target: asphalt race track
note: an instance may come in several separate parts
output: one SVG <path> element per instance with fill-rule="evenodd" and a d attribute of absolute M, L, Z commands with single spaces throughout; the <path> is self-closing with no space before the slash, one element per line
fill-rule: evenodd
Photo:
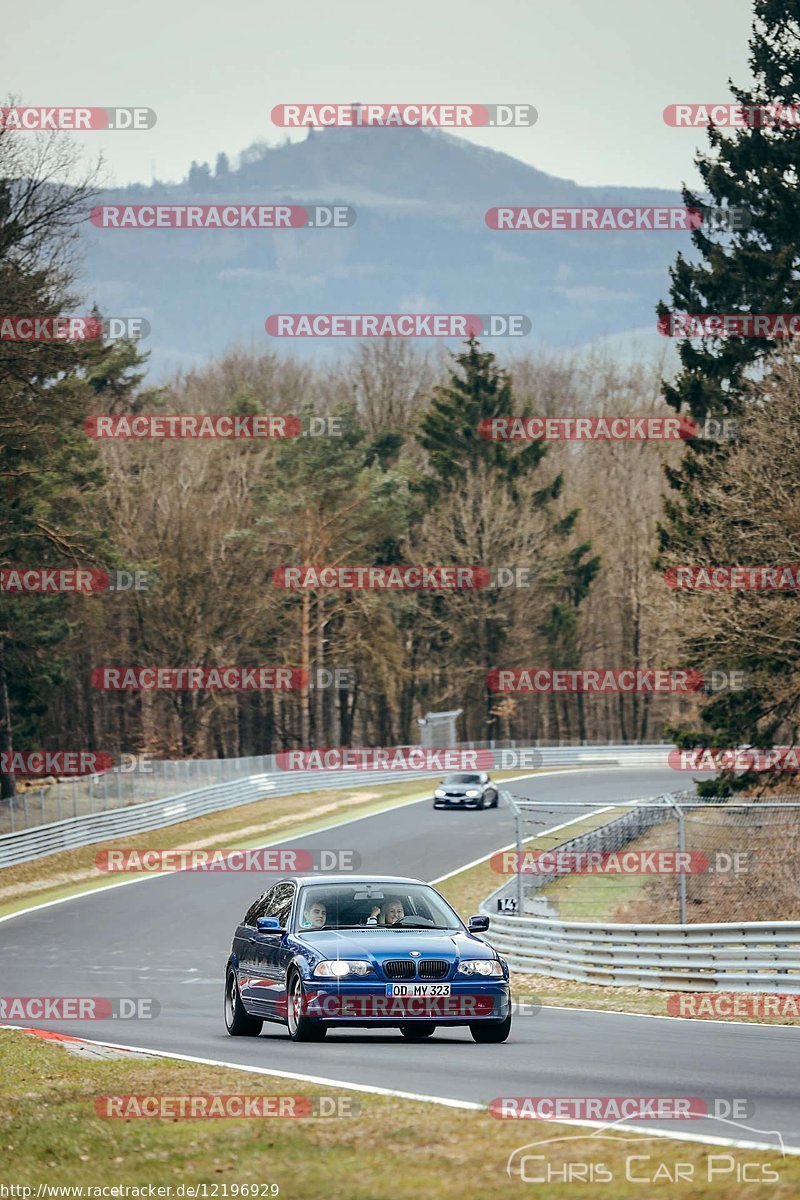
<path fill-rule="evenodd" d="M 250 874 L 181 872 L 84 896 L 0 922 L 0 994 L 7 996 L 153 996 L 162 1007 L 157 1020 L 42 1022 L 41 1027 L 100 1040 L 431 1096 L 484 1103 L 498 1096 L 636 1096 L 747 1097 L 755 1106 L 746 1127 L 713 1119 L 661 1122 L 660 1128 L 716 1138 L 775 1144 L 778 1131 L 788 1147 L 800 1150 L 800 1029 L 704 1021 L 687 1021 L 554 1008 L 516 1017 L 509 1042 L 499 1046 L 474 1044 L 467 1030 L 439 1031 L 431 1041 L 413 1044 L 394 1032 L 332 1030 L 323 1044 L 291 1044 L 282 1026 L 268 1025 L 259 1040 L 228 1037 L 222 1018 L 223 970 L 235 926 L 249 904 L 275 877 Z M 291 842 L 297 846 L 355 849 L 362 858 L 361 871 L 436 879 L 513 841 L 513 824 L 506 809 L 462 813 L 434 811 L 429 800 L 363 818 Z M 516 792 L 551 801 L 593 800 L 598 806 L 688 786 L 667 768 L 617 769 L 613 767 L 528 778 L 511 785 Z M 559 825 L 582 810 L 551 809 L 546 826 Z M 520 1144 L 537 1138 L 535 1122 L 521 1123 Z"/>

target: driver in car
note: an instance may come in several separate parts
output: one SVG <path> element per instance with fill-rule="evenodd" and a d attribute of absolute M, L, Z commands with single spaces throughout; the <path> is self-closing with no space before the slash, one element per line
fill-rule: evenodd
<path fill-rule="evenodd" d="M 304 928 L 321 929 L 326 925 L 327 915 L 326 905 L 321 901 L 318 900 L 313 902 L 307 907 L 304 920 L 301 927 Z"/>
<path fill-rule="evenodd" d="M 381 923 L 392 926 L 399 922 L 405 916 L 402 902 L 396 898 L 392 898 L 387 901 L 383 910 L 383 918 Z M 369 925 L 378 925 L 381 911 L 380 906 L 374 906 L 366 923 Z"/>

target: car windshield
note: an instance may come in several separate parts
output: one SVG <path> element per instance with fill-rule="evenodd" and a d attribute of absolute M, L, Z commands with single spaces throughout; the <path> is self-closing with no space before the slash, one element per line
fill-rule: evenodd
<path fill-rule="evenodd" d="M 304 886 L 300 899 L 296 921 L 296 929 L 304 933 L 322 929 L 361 928 L 367 930 L 376 926 L 397 931 L 426 928 L 459 930 L 463 927 L 455 913 L 432 888 L 423 884 L 377 883 L 348 883 Z"/>
<path fill-rule="evenodd" d="M 444 784 L 480 784 L 480 776 L 472 774 L 452 774 L 447 777 Z"/>

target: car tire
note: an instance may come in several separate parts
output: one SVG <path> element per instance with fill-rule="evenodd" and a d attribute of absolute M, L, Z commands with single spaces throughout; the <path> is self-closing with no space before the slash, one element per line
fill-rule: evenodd
<path fill-rule="evenodd" d="M 476 807 L 479 810 L 485 810 L 485 796 L 486 795 L 482 794 Z"/>
<path fill-rule="evenodd" d="M 492 804 L 492 808 L 498 808 L 499 800 L 499 794 L 495 791 Z"/>
<path fill-rule="evenodd" d="M 481 1044 L 498 1044 L 506 1041 L 509 1036 L 511 1028 L 511 1013 L 503 1021 L 484 1021 L 471 1023 L 469 1027 L 472 1036 L 475 1042 Z"/>
<path fill-rule="evenodd" d="M 300 974 L 293 970 L 290 974 L 287 983 L 287 1026 L 290 1039 L 296 1042 L 322 1041 L 327 1033 L 327 1027 L 315 1020 L 309 1018 L 302 1014 L 303 1002 L 303 986 Z"/>
<path fill-rule="evenodd" d="M 240 996 L 236 974 L 233 968 L 229 968 L 226 977 L 224 1009 L 225 1022 L 228 1034 L 232 1036 L 257 1036 L 262 1032 L 263 1023 L 261 1019 L 251 1016 L 244 1007 Z"/>
<path fill-rule="evenodd" d="M 429 1037 L 436 1031 L 436 1026 L 434 1022 L 419 1022 L 400 1025 L 400 1031 L 402 1036 L 410 1040 L 421 1040 Z"/>

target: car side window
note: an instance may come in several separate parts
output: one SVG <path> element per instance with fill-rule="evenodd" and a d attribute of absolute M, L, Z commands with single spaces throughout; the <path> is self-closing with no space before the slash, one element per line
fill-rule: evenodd
<path fill-rule="evenodd" d="M 264 912 L 257 915 L 262 916 L 276 917 L 282 927 L 286 929 L 295 893 L 295 884 L 291 882 L 286 882 L 276 886 L 270 894 L 268 904 Z"/>
<path fill-rule="evenodd" d="M 273 887 L 255 901 L 245 915 L 243 923 L 247 926 L 255 927 L 257 919 L 266 915 L 272 915 L 269 911 L 269 906 L 278 887 Z"/>

